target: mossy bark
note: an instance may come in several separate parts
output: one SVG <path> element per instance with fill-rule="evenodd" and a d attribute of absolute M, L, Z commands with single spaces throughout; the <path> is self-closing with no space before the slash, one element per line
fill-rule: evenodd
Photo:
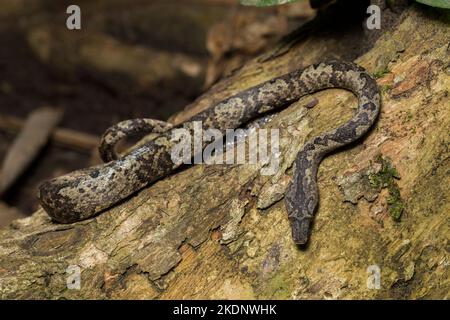
<path fill-rule="evenodd" d="M 282 112 L 270 123 L 270 127 L 280 129 L 281 166 L 275 176 L 261 176 L 259 166 L 237 165 L 193 166 L 156 183 L 140 192 L 128 201 L 90 220 L 70 225 L 54 224 L 41 209 L 31 217 L 16 221 L 8 228 L 0 231 L 0 298 L 137 298 L 156 299 L 205 298 L 292 299 L 449 298 L 449 186 L 450 79 L 449 14 L 414 6 L 404 12 L 395 26 L 381 36 L 370 50 L 355 60 L 377 76 L 383 91 L 382 112 L 375 128 L 361 141 L 326 158 L 319 169 L 320 202 L 309 246 L 301 250 L 293 244 L 282 195 L 292 175 L 292 162 L 305 140 L 346 121 L 351 116 L 356 100 L 351 94 L 340 90 L 329 90 L 315 94 L 320 103 L 310 111 L 304 107 L 313 97 L 303 98 Z M 323 59 L 331 47 L 334 56 L 339 57 L 342 47 L 338 39 L 324 36 L 309 36 L 298 39 L 288 38 L 271 52 L 247 64 L 232 76 L 219 83 L 172 120 L 178 123 L 216 101 L 285 72 Z M 404 208 L 399 222 L 389 216 L 389 192 L 380 186 L 375 194 L 364 177 L 381 172 L 376 163 L 380 156 L 391 161 L 401 179 L 395 179 Z M 81 271 L 81 289 L 73 291 L 66 286 L 69 265 L 79 266 Z M 368 289 L 368 268 L 376 264 L 382 272 L 380 289 Z"/>

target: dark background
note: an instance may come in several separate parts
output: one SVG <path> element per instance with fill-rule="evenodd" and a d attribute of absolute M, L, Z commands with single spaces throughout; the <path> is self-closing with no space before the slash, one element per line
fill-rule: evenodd
<path fill-rule="evenodd" d="M 58 127 L 89 134 L 98 137 L 111 125 L 125 119 L 143 117 L 165 120 L 191 102 L 216 81 L 256 55 L 284 35 L 314 16 L 314 12 L 306 1 L 275 8 L 242 7 L 234 0 L 211 0 L 165 1 L 79 0 L 75 3 L 81 7 L 81 30 L 66 29 L 67 7 L 74 1 L 48 0 L 0 0 L 0 117 L 13 117 L 24 121 L 34 109 L 45 106 L 59 107 L 64 110 L 64 116 Z M 42 181 L 98 162 L 97 150 L 84 151 L 61 146 L 51 140 L 16 182 L 0 199 L 5 205 L 14 207 L 24 214 L 30 214 L 38 208 L 36 193 L 37 187 Z M 19 132 L 0 127 L 0 159 L 4 158 L 10 146 Z"/>

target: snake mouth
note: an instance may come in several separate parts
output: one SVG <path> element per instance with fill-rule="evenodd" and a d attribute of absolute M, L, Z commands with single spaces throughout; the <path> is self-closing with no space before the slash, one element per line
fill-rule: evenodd
<path fill-rule="evenodd" d="M 310 225 L 311 223 L 310 219 L 302 219 L 300 220 L 296 219 L 291 221 L 292 233 L 292 237 L 294 242 L 298 245 L 304 245 L 308 242 L 310 230 Z"/>

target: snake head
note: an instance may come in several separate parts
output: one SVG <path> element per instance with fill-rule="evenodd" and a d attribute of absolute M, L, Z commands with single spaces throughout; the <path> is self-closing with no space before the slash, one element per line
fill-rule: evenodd
<path fill-rule="evenodd" d="M 311 220 L 307 218 L 299 220 L 297 219 L 291 219 L 292 237 L 294 242 L 298 245 L 305 245 L 307 242 L 309 238 Z"/>
<path fill-rule="evenodd" d="M 285 197 L 285 202 L 290 222 L 291 222 L 292 236 L 294 242 L 299 245 L 305 245 L 308 240 L 314 211 L 317 205 L 318 200 L 314 191 L 317 190 L 314 183 L 310 184 L 311 188 L 309 189 L 300 187 L 303 186 L 294 180 L 288 188 Z"/>

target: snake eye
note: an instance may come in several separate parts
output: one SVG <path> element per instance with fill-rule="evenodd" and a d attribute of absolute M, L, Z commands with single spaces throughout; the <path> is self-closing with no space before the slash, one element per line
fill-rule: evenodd
<path fill-rule="evenodd" d="M 312 215 L 313 215 L 317 206 L 318 202 L 318 201 L 317 197 L 313 196 L 310 196 L 307 201 L 307 207 L 306 205 L 309 214 Z"/>

